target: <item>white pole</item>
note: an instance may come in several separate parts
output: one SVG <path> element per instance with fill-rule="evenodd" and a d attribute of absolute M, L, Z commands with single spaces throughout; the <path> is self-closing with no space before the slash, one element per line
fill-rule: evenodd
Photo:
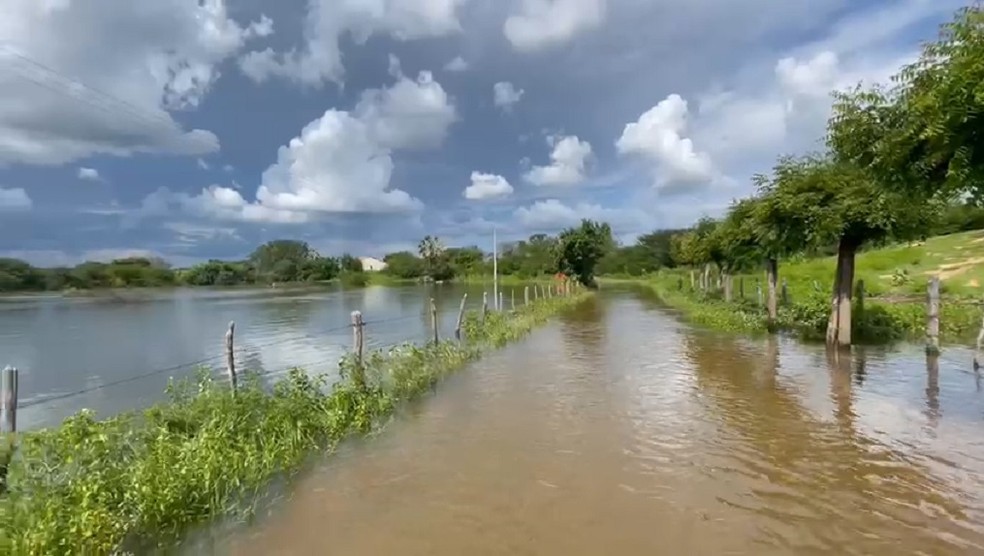
<path fill-rule="evenodd" d="M 493 231 L 493 290 L 494 288 L 493 297 L 493 301 L 496 311 L 500 310 L 499 304 L 498 293 L 497 266 L 497 238 L 496 229 L 494 226 Z"/>

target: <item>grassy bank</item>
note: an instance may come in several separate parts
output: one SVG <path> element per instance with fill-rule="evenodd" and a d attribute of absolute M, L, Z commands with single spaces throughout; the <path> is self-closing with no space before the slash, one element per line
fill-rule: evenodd
<path fill-rule="evenodd" d="M 589 294 L 542 300 L 514 312 L 489 314 L 485 320 L 469 313 L 464 326 L 465 343 L 448 341 L 421 347 L 409 345 L 367 355 L 364 361 L 365 387 L 351 379 L 356 369 L 351 357 L 340 362 L 342 380 L 327 388 L 324 377 L 312 378 L 297 369 L 270 389 L 263 388 L 256 377 L 248 378 L 234 396 L 223 381 L 214 382 L 206 371 L 197 380 L 172 384 L 168 389 L 169 401 L 141 411 L 98 421 L 84 411 L 52 429 L 22 434 L 9 476 L 9 492 L 0 499 L 0 554 L 108 554 L 117 551 L 145 552 L 152 546 L 171 543 L 191 526 L 218 515 L 249 511 L 253 501 L 274 476 L 296 472 L 311 455 L 329 450 L 347 436 L 366 433 L 381 425 L 397 407 L 427 391 L 438 380 L 489 350 L 521 337 L 553 315 L 584 300 Z"/>
<path fill-rule="evenodd" d="M 864 282 L 865 298 L 862 310 L 855 307 L 853 327 L 857 341 L 864 343 L 881 343 L 899 340 L 921 340 L 925 333 L 926 315 L 925 294 L 929 276 L 938 275 L 942 282 L 941 340 L 947 342 L 964 342 L 974 338 L 980 328 L 982 309 L 975 304 L 984 292 L 984 232 L 977 231 L 930 238 L 924 242 L 873 249 L 860 253 L 857 258 L 856 278 Z M 690 286 L 690 271 L 664 271 L 656 275 L 639 278 L 607 280 L 639 283 L 651 288 L 665 303 L 681 311 L 685 318 L 696 324 L 726 331 L 765 332 L 767 328 L 764 309 L 758 302 L 757 286 L 765 287 L 763 274 L 750 274 L 735 276 L 734 302 L 725 303 L 720 294 L 695 291 Z M 807 340 L 824 339 L 829 311 L 829 300 L 836 260 L 832 257 L 780 261 L 779 278 L 787 284 L 788 302 L 780 305 L 777 328 L 795 333 Z M 737 285 L 740 278 L 745 282 L 745 298 L 740 299 Z"/>

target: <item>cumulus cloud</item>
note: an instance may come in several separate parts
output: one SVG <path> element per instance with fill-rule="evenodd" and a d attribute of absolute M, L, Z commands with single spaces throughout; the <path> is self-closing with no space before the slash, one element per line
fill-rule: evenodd
<path fill-rule="evenodd" d="M 344 70 L 339 42 L 343 35 L 347 35 L 360 45 L 374 35 L 386 35 L 401 41 L 448 35 L 461 29 L 456 10 L 466 0 L 349 0 L 341 3 L 336 0 L 310 0 L 304 26 L 304 43 L 301 48 L 279 53 L 269 48 L 248 53 L 240 59 L 240 69 L 254 81 L 262 82 L 272 77 L 284 78 L 303 85 L 319 86 L 327 82 L 341 83 L 344 77 Z"/>
<path fill-rule="evenodd" d="M 505 36 L 517 51 L 531 51 L 566 43 L 579 33 L 599 26 L 605 19 L 605 0 L 522 0 L 519 12 L 508 17 L 503 28 Z"/>
<path fill-rule="evenodd" d="M 461 72 L 465 71 L 469 68 L 469 64 L 460 56 L 457 56 L 446 64 L 444 67 L 444 71 L 455 72 Z"/>
<path fill-rule="evenodd" d="M 677 94 L 672 94 L 641 115 L 637 121 L 627 124 L 616 143 L 616 149 L 620 154 L 640 156 L 654 164 L 658 187 L 665 187 L 680 183 L 692 183 L 710 180 L 714 174 L 714 169 L 708 154 L 696 150 L 691 139 L 684 136 L 687 127 L 688 103 Z"/>
<path fill-rule="evenodd" d="M 592 154 L 592 146 L 586 141 L 582 141 L 576 136 L 568 136 L 562 137 L 548 136 L 548 144 L 554 146 L 550 156 L 551 164 L 544 166 L 534 166 L 523 176 L 528 182 L 541 186 L 548 186 L 552 185 L 567 186 L 579 184 L 586 179 L 586 164 L 588 159 Z"/>
<path fill-rule="evenodd" d="M 6 210 L 10 211 L 19 210 L 26 210 L 31 208 L 33 204 L 31 199 L 23 188 L 0 188 L 0 210 Z"/>
<path fill-rule="evenodd" d="M 99 173 L 96 169 L 92 168 L 84 167 L 79 167 L 77 174 L 78 179 L 82 180 L 91 181 L 100 181 L 101 177 Z"/>
<path fill-rule="evenodd" d="M 505 178 L 499 175 L 473 171 L 471 174 L 471 183 L 463 192 L 464 197 L 471 200 L 482 200 L 498 198 L 509 196 L 513 192 L 513 188 Z"/>
<path fill-rule="evenodd" d="M 276 162 L 264 171 L 253 201 L 249 201 L 236 189 L 215 184 L 194 195 L 161 189 L 145 199 L 142 214 L 165 214 L 173 207 L 202 216 L 238 220 L 283 223 L 301 223 L 316 219 L 318 213 L 390 213 L 418 211 L 423 204 L 404 191 L 389 187 L 394 165 L 392 156 L 394 151 L 433 148 L 440 145 L 456 117 L 455 106 L 429 72 L 421 72 L 415 81 L 400 75 L 395 84 L 388 88 L 366 91 L 352 112 L 330 109 L 302 129 L 299 135 L 278 150 Z"/>
<path fill-rule="evenodd" d="M 455 106 L 440 84 L 434 80 L 431 71 L 421 71 L 415 81 L 401 75 L 391 88 L 366 90 L 354 110 L 354 116 L 368 127 L 374 141 L 388 149 L 430 149 L 442 144 L 449 128 L 457 119 Z"/>
<path fill-rule="evenodd" d="M 496 82 L 493 87 L 494 105 L 506 111 L 511 110 L 512 106 L 520 100 L 525 91 L 522 89 L 518 89 L 510 82 Z"/>
<path fill-rule="evenodd" d="M 0 163 L 61 164 L 98 154 L 125 155 L 140 152 L 179 154 L 201 154 L 218 150 L 217 136 L 205 130 L 184 131 L 168 111 L 196 108 L 219 76 L 218 65 L 237 54 L 250 39 L 269 31 L 271 23 L 265 18 L 244 28 L 229 17 L 224 0 L 132 2 L 38 2 L 34 0 L 6 0 L 0 30 L 0 64 L 6 70 L 0 74 Z"/>
<path fill-rule="evenodd" d="M 512 215 L 519 226 L 528 231 L 553 233 L 565 228 L 578 225 L 583 218 L 609 222 L 617 233 L 634 233 L 650 229 L 653 223 L 649 217 L 641 210 L 605 207 L 599 204 L 580 202 L 572 206 L 555 199 L 539 200 L 528 206 L 517 208 Z"/>

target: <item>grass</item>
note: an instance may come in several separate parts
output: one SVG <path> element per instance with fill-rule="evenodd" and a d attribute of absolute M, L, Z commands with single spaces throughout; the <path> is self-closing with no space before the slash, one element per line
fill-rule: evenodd
<path fill-rule="evenodd" d="M 273 477 L 295 474 L 311 456 L 329 451 L 346 437 L 379 429 L 398 407 L 428 391 L 438 380 L 492 349 L 519 338 L 558 312 L 582 301 L 589 292 L 570 297 L 542 300 L 510 313 L 491 313 L 484 319 L 469 313 L 464 324 L 465 343 L 448 341 L 424 346 L 407 345 L 365 355 L 362 375 L 350 356 L 339 362 L 342 379 L 328 388 L 326 376 L 312 377 L 296 369 L 269 389 L 263 387 L 257 376 L 249 376 L 234 395 L 223 381 L 216 382 L 203 370 L 197 380 L 174 383 L 168 386 L 169 401 L 144 410 L 97 421 L 91 412 L 81 412 L 58 427 L 22 434 L 9 471 L 8 492 L 0 498 L 0 554 L 83 554 L 140 553 L 172 544 L 192 526 L 221 515 L 250 515 L 254 503 Z"/>
<path fill-rule="evenodd" d="M 882 343 L 901 340 L 921 340 L 925 333 L 926 316 L 925 297 L 929 277 L 935 274 L 941 277 L 942 308 L 941 313 L 941 341 L 954 343 L 972 340 L 980 328 L 982 312 L 980 307 L 973 304 L 984 296 L 984 231 L 974 231 L 930 238 L 923 242 L 872 249 L 859 253 L 856 262 L 856 280 L 863 280 L 866 297 L 862 311 L 855 310 L 853 327 L 856 340 L 861 343 Z M 765 287 L 764 274 L 746 274 L 735 277 L 735 301 L 726 304 L 717 293 L 707 294 L 690 290 L 690 271 L 670 271 L 630 281 L 647 284 L 669 305 L 679 310 L 687 319 L 696 324 L 727 331 L 764 332 L 768 329 L 763 309 L 758 303 L 757 286 Z M 829 299 L 836 262 L 834 257 L 780 261 L 779 277 L 787 283 L 789 302 L 780 306 L 777 328 L 795 333 L 807 340 L 823 339 L 829 312 Z M 737 299 L 739 278 L 745 282 L 745 299 Z"/>

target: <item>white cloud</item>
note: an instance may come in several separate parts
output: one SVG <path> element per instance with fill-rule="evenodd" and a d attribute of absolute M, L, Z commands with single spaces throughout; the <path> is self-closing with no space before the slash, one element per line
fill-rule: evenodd
<path fill-rule="evenodd" d="M 90 181 L 100 181 L 101 179 L 99 172 L 95 168 L 81 167 L 78 170 L 77 175 L 78 179 Z"/>
<path fill-rule="evenodd" d="M 0 210 L 26 210 L 31 208 L 33 204 L 31 199 L 23 188 L 0 188 Z"/>
<path fill-rule="evenodd" d="M 227 164 L 223 166 L 223 171 L 228 172 L 232 172 L 234 169 L 233 165 Z"/>
<path fill-rule="evenodd" d="M 642 210 L 603 207 L 599 204 L 580 202 L 572 206 L 567 205 L 556 199 L 539 200 L 527 207 L 519 207 L 512 213 L 518 225 L 528 231 L 553 233 L 569 227 L 578 225 L 583 218 L 609 222 L 616 233 L 632 233 L 651 229 L 653 223 L 647 214 Z"/>
<path fill-rule="evenodd" d="M 317 218 L 317 213 L 390 213 L 419 211 L 424 205 L 404 191 L 389 187 L 393 169 L 392 153 L 396 150 L 411 150 L 437 147 L 442 143 L 450 126 L 456 119 L 455 108 L 439 83 L 435 82 L 429 72 L 421 72 L 415 81 L 399 75 L 396 83 L 389 88 L 365 91 L 353 112 L 330 109 L 302 129 L 299 135 L 278 150 L 277 161 L 264 171 L 254 201 L 249 201 L 235 188 L 214 185 L 193 196 L 161 189 L 145 199 L 141 213 L 163 215 L 173 207 L 202 216 L 223 219 L 285 223 L 303 223 Z"/>
<path fill-rule="evenodd" d="M 444 71 L 455 72 L 461 72 L 465 71 L 469 68 L 469 64 L 459 55 L 447 63 L 444 67 Z"/>
<path fill-rule="evenodd" d="M 507 111 L 511 110 L 512 106 L 520 100 L 525 91 L 522 89 L 518 89 L 510 82 L 498 82 L 493 85 L 494 103 L 495 106 Z"/>
<path fill-rule="evenodd" d="M 484 173 L 473 171 L 471 174 L 471 183 L 463 192 L 464 197 L 471 200 L 482 200 L 498 198 L 509 196 L 513 192 L 513 188 L 504 177 L 494 174 Z"/>
<path fill-rule="evenodd" d="M 531 51 L 566 43 L 579 33 L 599 26 L 605 18 L 606 0 L 522 0 L 519 13 L 508 17 L 503 28 L 504 33 L 514 48 L 520 51 Z"/>
<path fill-rule="evenodd" d="M 822 140 L 832 104 L 831 91 L 849 88 L 860 82 L 868 84 L 887 83 L 891 75 L 905 63 L 916 58 L 917 52 L 895 53 L 888 56 L 867 56 L 847 65 L 840 56 L 831 51 L 821 51 L 801 58 L 783 57 L 773 66 L 772 77 L 756 90 L 733 90 L 707 96 L 699 103 L 693 127 L 694 134 L 713 156 L 714 160 L 733 173 L 736 169 L 746 174 L 768 170 L 778 155 L 801 153 L 823 148 Z"/>
<path fill-rule="evenodd" d="M 0 63 L 5 71 L 0 74 L 0 164 L 17 162 L 32 164 L 62 164 L 97 154 L 126 155 L 140 151 L 189 155 L 218 150 L 217 136 L 205 130 L 184 131 L 168 112 L 197 107 L 219 76 L 217 66 L 240 51 L 248 40 L 268 31 L 268 18 L 243 28 L 228 16 L 224 0 L 161 0 L 153 2 L 39 2 L 35 0 L 5 0 L 0 29 Z"/>
<path fill-rule="evenodd" d="M 394 149 L 430 149 L 442 144 L 449 128 L 457 119 L 455 107 L 441 85 L 434 80 L 431 71 L 421 71 L 415 81 L 399 75 L 396 83 L 390 88 L 366 90 L 352 113 L 356 118 L 368 126 L 373 140 L 383 147 Z"/>
<path fill-rule="evenodd" d="M 208 170 L 210 169 L 210 165 L 203 159 L 198 157 L 197 161 L 197 165 L 200 169 L 204 170 Z"/>
<path fill-rule="evenodd" d="M 586 177 L 586 164 L 588 159 L 592 154 L 591 145 L 586 141 L 582 141 L 576 136 L 568 136 L 562 137 L 550 136 L 547 143 L 554 147 L 550 155 L 551 164 L 545 166 L 535 166 L 523 176 L 528 182 L 541 186 L 548 186 L 552 185 L 565 186 L 575 185 L 584 181 Z"/>
<path fill-rule="evenodd" d="M 210 241 L 222 240 L 243 241 L 235 228 L 211 226 L 178 221 L 176 222 L 168 222 L 163 224 L 164 228 L 174 232 L 177 237 L 177 241 L 185 244 L 192 245 Z"/>
<path fill-rule="evenodd" d="M 447 35 L 461 30 L 456 11 L 465 0 L 349 0 L 342 2 L 335 0 L 310 0 L 304 26 L 304 44 L 302 48 L 278 53 L 269 48 L 248 53 L 240 59 L 240 67 L 245 74 L 259 83 L 271 77 L 281 77 L 304 85 L 319 86 L 328 81 L 342 83 L 344 72 L 339 41 L 342 36 L 347 34 L 358 44 L 365 43 L 371 35 L 387 35 L 399 40 L 409 40 Z"/>
<path fill-rule="evenodd" d="M 696 150 L 691 139 L 684 136 L 687 127 L 688 107 L 687 102 L 677 94 L 671 94 L 665 99 L 641 115 L 637 121 L 626 125 L 620 137 L 615 143 L 619 154 L 638 155 L 656 165 L 657 187 L 666 187 L 681 183 L 697 183 L 710 180 L 714 177 L 714 169 L 708 154 Z"/>

